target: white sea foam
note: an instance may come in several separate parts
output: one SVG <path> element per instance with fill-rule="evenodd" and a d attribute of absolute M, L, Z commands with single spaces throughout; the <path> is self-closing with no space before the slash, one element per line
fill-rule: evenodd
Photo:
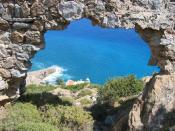
<path fill-rule="evenodd" d="M 54 68 L 56 71 L 53 73 L 49 75 L 45 78 L 43 79 L 43 83 L 54 84 L 56 84 L 56 80 L 59 78 L 65 79 L 69 78 L 67 79 L 71 78 L 71 76 L 67 74 L 64 73 L 68 70 L 66 69 L 64 69 L 64 68 L 57 65 L 54 65 L 48 68 Z"/>

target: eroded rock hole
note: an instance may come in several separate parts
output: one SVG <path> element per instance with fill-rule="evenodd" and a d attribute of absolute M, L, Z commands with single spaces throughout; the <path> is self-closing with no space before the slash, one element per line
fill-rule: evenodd
<path fill-rule="evenodd" d="M 120 28 L 118 29 L 104 29 L 100 27 L 91 25 L 90 21 L 86 19 L 82 19 L 71 23 L 68 28 L 62 31 L 54 31 L 52 30 L 45 33 L 46 48 L 38 53 L 32 61 L 33 66 L 30 71 L 34 71 L 43 69 L 51 67 L 57 69 L 56 74 L 51 71 L 51 75 L 46 70 L 44 81 L 52 83 L 59 77 L 66 81 L 71 79 L 76 80 L 84 79 L 82 80 L 90 79 L 90 81 L 94 83 L 103 84 L 107 80 L 114 77 L 123 76 L 133 74 L 140 78 L 151 75 L 155 72 L 159 72 L 158 67 L 152 66 L 148 66 L 148 62 L 150 58 L 151 54 L 149 47 L 135 31 L 134 29 L 128 29 L 130 30 Z M 35 82 L 40 82 L 36 78 Z"/>

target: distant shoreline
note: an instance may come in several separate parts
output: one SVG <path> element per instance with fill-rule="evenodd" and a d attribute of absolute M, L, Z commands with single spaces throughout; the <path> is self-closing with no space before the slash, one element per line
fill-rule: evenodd
<path fill-rule="evenodd" d="M 55 79 L 61 74 L 62 74 L 63 70 L 61 67 L 56 66 L 53 66 L 43 69 L 35 71 L 28 72 L 27 75 L 26 81 L 26 85 L 31 85 L 33 84 L 38 85 L 46 83 L 53 80 L 52 79 L 52 78 Z"/>
<path fill-rule="evenodd" d="M 64 71 L 61 67 L 57 66 L 52 66 L 50 67 L 34 71 L 31 71 L 27 73 L 26 83 L 27 87 L 29 85 L 39 85 L 48 83 L 50 84 L 54 84 L 52 85 L 56 84 L 56 80 L 61 76 L 63 75 L 63 71 Z M 147 83 L 151 78 L 151 76 L 146 76 L 140 79 L 145 83 Z M 74 81 L 70 79 L 66 82 L 72 81 Z"/>

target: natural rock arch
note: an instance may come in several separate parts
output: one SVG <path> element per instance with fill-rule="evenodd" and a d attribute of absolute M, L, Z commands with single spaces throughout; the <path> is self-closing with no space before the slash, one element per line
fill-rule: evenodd
<path fill-rule="evenodd" d="M 163 106 L 166 111 L 170 111 L 175 109 L 175 88 L 174 90 L 175 84 L 175 28 L 174 23 L 175 7 L 173 1 L 165 0 L 70 0 L 0 0 L 0 101 L 2 102 L 11 99 L 17 98 L 23 90 L 25 85 L 25 79 L 27 71 L 31 65 L 30 60 L 36 52 L 44 46 L 43 35 L 45 31 L 52 29 L 63 30 L 73 19 L 80 19 L 85 17 L 91 19 L 93 24 L 97 24 L 106 28 L 115 28 L 119 27 L 128 28 L 135 28 L 142 37 L 142 38 L 148 42 L 151 49 L 152 55 L 149 64 L 158 65 L 161 69 L 160 73 L 154 76 L 147 85 L 142 95 L 138 99 L 134 105 L 132 110 L 130 113 L 128 122 L 130 130 L 148 130 L 159 129 L 162 124 L 164 113 L 161 113 L 157 116 L 156 114 L 160 106 Z"/>

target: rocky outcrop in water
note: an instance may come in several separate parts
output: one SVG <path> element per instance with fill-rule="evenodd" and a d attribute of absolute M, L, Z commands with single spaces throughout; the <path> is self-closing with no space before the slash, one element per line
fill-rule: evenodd
<path fill-rule="evenodd" d="M 88 18 L 92 20 L 92 24 L 101 26 L 107 28 L 115 28 L 119 27 L 130 28 L 135 28 L 144 40 L 147 41 L 151 50 L 152 54 L 149 64 L 159 66 L 161 70 L 159 74 L 152 77 L 152 78 L 145 88 L 144 92 L 139 98 L 129 115 L 129 130 L 156 130 L 162 128 L 162 124 L 165 112 L 169 112 L 175 108 L 173 97 L 175 98 L 174 94 L 175 90 L 174 78 L 175 68 L 175 0 L 97 0 L 71 0 L 73 1 L 62 0 L 0 0 L 0 94 L 0 98 L 13 99 L 18 97 L 23 92 L 25 85 L 25 80 L 27 72 L 31 65 L 30 60 L 38 50 L 44 48 L 44 40 L 43 36 L 46 31 L 51 29 L 58 30 L 64 30 L 72 20 L 83 18 Z M 165 111 L 160 111 L 161 108 Z M 1 99 L 2 102 L 5 99 Z"/>
<path fill-rule="evenodd" d="M 46 84 L 46 83 L 45 79 L 50 75 L 51 75 L 57 71 L 58 70 L 53 67 L 49 67 L 51 68 L 41 69 L 43 70 L 32 71 L 28 73 L 27 72 L 26 82 L 26 86 L 29 85 L 35 85 Z M 60 71 L 59 71 L 57 72 L 62 72 Z"/>

